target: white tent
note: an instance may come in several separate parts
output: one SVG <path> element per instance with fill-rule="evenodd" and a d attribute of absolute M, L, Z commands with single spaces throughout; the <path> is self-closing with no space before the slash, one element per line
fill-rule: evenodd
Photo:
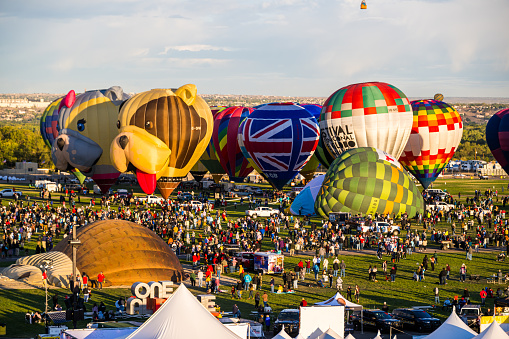
<path fill-rule="evenodd" d="M 138 328 L 135 327 L 129 327 L 125 328 L 105 328 L 97 329 L 99 328 L 88 329 L 70 329 L 66 330 L 61 333 L 60 338 L 65 339 L 123 339 L 132 333 Z"/>
<path fill-rule="evenodd" d="M 355 339 L 355 337 L 350 333 L 344 338 L 347 339 Z"/>
<path fill-rule="evenodd" d="M 456 313 L 454 306 L 453 311 L 449 317 L 440 327 L 430 334 L 423 339 L 440 339 L 444 338 L 465 339 L 471 339 L 477 335 L 477 333 L 467 326 L 459 317 Z"/>
<path fill-rule="evenodd" d="M 509 335 L 507 335 L 496 321 L 493 321 L 488 328 L 487 328 L 482 332 L 478 335 L 473 338 L 475 339 L 509 339 Z"/>
<path fill-rule="evenodd" d="M 206 309 L 201 304 L 182 283 L 173 294 L 149 319 L 127 338 L 144 339 L 168 338 L 177 339 L 201 338 L 234 339 L 239 339 L 240 337 L 233 333 L 222 324 Z"/>
<path fill-rule="evenodd" d="M 288 334 L 285 332 L 284 327 L 283 325 L 283 327 L 279 333 L 271 339 L 292 339 L 292 337 Z"/>
<path fill-rule="evenodd" d="M 333 330 L 330 327 L 326 332 L 322 333 L 317 339 L 343 339 L 342 337 Z"/>
<path fill-rule="evenodd" d="M 382 339 L 381 334 L 379 329 L 377 335 L 374 339 Z"/>
<path fill-rule="evenodd" d="M 335 295 L 327 300 L 320 302 L 315 303 L 315 305 L 328 306 L 345 306 L 346 311 L 347 310 L 362 310 L 363 306 L 352 302 L 343 297 L 338 291 Z"/>

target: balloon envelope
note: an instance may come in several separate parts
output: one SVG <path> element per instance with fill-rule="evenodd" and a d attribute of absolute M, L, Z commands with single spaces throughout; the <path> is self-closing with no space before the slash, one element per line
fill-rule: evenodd
<path fill-rule="evenodd" d="M 362 147 L 349 150 L 345 152 L 333 162 L 326 174 L 315 203 L 315 211 L 323 217 L 327 217 L 330 212 L 349 212 L 367 214 L 384 214 L 395 213 L 397 216 L 406 212 L 410 218 L 423 211 L 424 202 L 418 189 L 408 174 L 397 160 L 387 153 L 370 147 Z"/>
<path fill-rule="evenodd" d="M 488 146 L 497 162 L 500 164 L 507 174 L 509 174 L 509 108 L 499 111 L 491 117 L 486 126 L 486 139 Z"/>
<path fill-rule="evenodd" d="M 343 151 L 358 147 L 373 147 L 386 152 L 397 158 L 401 155 L 406 144 L 412 128 L 412 109 L 408 98 L 397 87 L 381 82 L 370 82 L 346 86 L 333 93 L 326 101 L 323 107 L 319 123 L 322 141 L 334 157 L 338 157 Z"/>
<path fill-rule="evenodd" d="M 270 104 L 257 109 L 242 123 L 239 134 L 239 145 L 254 168 L 266 178 L 273 187 L 280 190 L 286 184 L 293 179 L 309 160 L 315 151 L 319 137 L 319 130 L 315 118 L 304 108 L 296 104 L 290 103 Z"/>
<path fill-rule="evenodd" d="M 324 180 L 325 175 L 319 175 L 311 180 L 304 188 L 296 197 L 292 203 L 290 207 L 290 212 L 294 215 L 302 215 L 307 216 L 316 215 L 314 206 L 316 198 Z"/>
<path fill-rule="evenodd" d="M 425 189 L 436 179 L 452 158 L 462 137 L 463 129 L 461 117 L 457 111 L 449 105 L 443 102 L 431 99 L 429 100 L 419 100 L 411 102 L 413 111 L 413 122 L 412 131 L 403 153 L 399 159 L 402 165 L 419 180 Z"/>
<path fill-rule="evenodd" d="M 240 148 L 237 137 L 240 125 L 254 110 L 253 108 L 234 106 L 225 109 L 218 112 L 214 118 L 214 131 L 212 137 L 213 145 L 216 156 L 224 170 L 229 176 L 231 181 L 240 182 L 252 172 L 253 168 L 245 157 Z"/>

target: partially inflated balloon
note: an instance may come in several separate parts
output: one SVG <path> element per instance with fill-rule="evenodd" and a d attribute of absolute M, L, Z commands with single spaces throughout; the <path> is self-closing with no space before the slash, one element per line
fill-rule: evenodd
<path fill-rule="evenodd" d="M 325 177 L 325 175 L 320 175 L 310 181 L 296 197 L 292 203 L 290 207 L 290 212 L 294 215 L 302 215 L 307 216 L 316 215 L 314 207 L 316 199 L 321 187 Z"/>
<path fill-rule="evenodd" d="M 374 147 L 390 154 L 397 158 L 401 155 L 410 135 L 412 124 L 412 109 L 409 101 L 403 92 L 391 85 L 379 82 L 369 82 L 346 86 L 333 93 L 324 104 L 319 124 L 323 144 L 327 147 L 334 157 L 337 157 L 346 150 L 358 147 Z"/>
<path fill-rule="evenodd" d="M 209 107 L 203 99 L 197 95 L 196 85 L 189 84 L 183 86 L 176 90 L 164 89 L 156 89 L 135 95 L 123 105 L 118 118 L 119 133 L 111 144 L 110 155 L 114 165 L 119 171 L 124 172 L 130 170 L 135 171 L 139 184 L 145 193 L 152 194 L 157 186 L 165 200 L 178 185 L 182 178 L 186 176 L 205 150 L 211 138 L 213 118 Z"/>
<path fill-rule="evenodd" d="M 452 158 L 462 137 L 463 129 L 461 117 L 457 111 L 449 105 L 443 102 L 430 99 L 431 100 L 419 100 L 411 102 L 413 110 L 413 124 L 412 131 L 404 151 L 399 160 L 403 166 L 419 180 L 425 189 L 435 180 Z"/>
<path fill-rule="evenodd" d="M 491 117 L 486 126 L 486 139 L 488 146 L 497 162 L 498 162 L 507 174 L 509 174 L 509 107 L 508 109 L 504 109 L 498 112 Z"/>
<path fill-rule="evenodd" d="M 114 86 L 107 89 L 88 91 L 77 96 L 71 91 L 62 99 L 59 117 L 60 132 L 52 147 L 52 159 L 58 169 L 63 170 L 77 168 L 85 175 L 92 178 L 100 188 L 102 193 L 106 193 L 115 182 L 120 174 L 112 165 L 108 152 L 111 143 L 117 133 L 116 123 L 120 105 L 130 97 L 119 87 Z"/>
<path fill-rule="evenodd" d="M 229 176 L 230 180 L 237 182 L 242 182 L 244 178 L 252 172 L 253 168 L 243 154 L 239 146 L 237 137 L 239 129 L 239 125 L 249 116 L 254 109 L 245 107 L 233 106 L 225 109 L 217 113 L 214 118 L 214 131 L 212 137 L 213 145 L 217 159 L 225 171 Z"/>
<path fill-rule="evenodd" d="M 327 217 L 330 212 L 347 212 L 367 214 L 371 215 L 395 213 L 397 215 L 407 213 L 410 218 L 423 211 L 424 203 L 421 195 L 417 187 L 398 161 L 387 153 L 370 147 L 362 147 L 349 150 L 345 152 L 333 162 L 327 173 L 315 203 L 315 211 L 323 217 Z"/>
<path fill-rule="evenodd" d="M 280 190 L 293 179 L 309 160 L 315 151 L 319 137 L 319 129 L 315 118 L 305 109 L 297 104 L 289 103 L 269 104 L 254 111 L 241 125 L 239 132 L 239 143 L 243 152 L 255 169 L 265 177 L 274 188 Z"/>

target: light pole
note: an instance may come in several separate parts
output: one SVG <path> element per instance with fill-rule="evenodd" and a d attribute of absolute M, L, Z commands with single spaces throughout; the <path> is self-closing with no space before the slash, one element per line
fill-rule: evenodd
<path fill-rule="evenodd" d="M 53 260 L 51 259 L 43 259 L 41 262 L 40 266 L 44 273 L 43 278 L 44 278 L 45 292 L 45 313 L 44 311 L 45 317 L 45 324 L 46 330 L 48 327 L 48 320 L 47 322 L 48 316 L 48 288 L 47 269 L 49 268 L 53 268 Z"/>

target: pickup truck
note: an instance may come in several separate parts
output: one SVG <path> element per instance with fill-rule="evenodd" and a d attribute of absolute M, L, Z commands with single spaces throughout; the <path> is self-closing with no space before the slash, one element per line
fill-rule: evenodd
<path fill-rule="evenodd" d="M 5 189 L 1 191 L 0 192 L 0 198 L 9 197 L 13 198 L 13 197 L 17 196 L 18 197 L 22 196 L 22 192 L 20 191 L 16 191 L 12 189 Z"/>
<path fill-rule="evenodd" d="M 279 212 L 278 210 L 268 207 L 257 207 L 256 209 L 252 210 L 246 210 L 245 213 L 248 216 L 254 217 L 255 218 L 259 216 L 262 217 L 269 217 L 275 214 L 278 214 Z"/>

